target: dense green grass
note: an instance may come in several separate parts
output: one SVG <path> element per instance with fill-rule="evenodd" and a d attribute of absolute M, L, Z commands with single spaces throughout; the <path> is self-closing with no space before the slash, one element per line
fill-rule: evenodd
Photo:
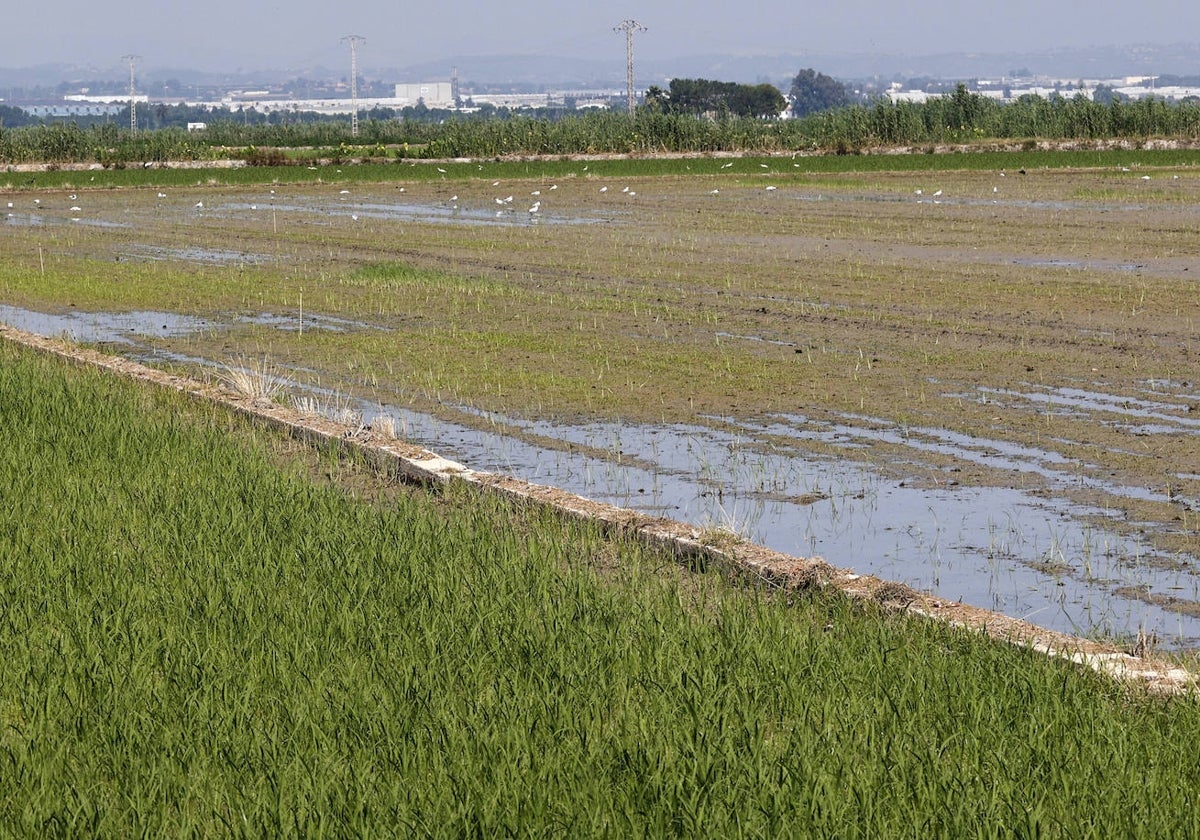
<path fill-rule="evenodd" d="M 1200 830 L 1192 793 L 1199 783 L 1200 708 L 1193 699 L 1152 700 L 1035 655 L 932 624 L 885 616 L 835 597 L 803 596 L 795 603 L 674 570 L 669 559 L 580 526 L 463 494 L 447 498 L 389 488 L 332 452 L 286 456 L 291 445 L 215 409 L 0 346 L 0 583 L 0 834 L 16 836 L 246 835 L 635 836 L 1183 836 Z"/>
<path fill-rule="evenodd" d="M 517 178 L 608 177 L 647 177 L 707 173 L 737 176 L 766 174 L 763 163 L 775 174 L 1008 170 L 1013 173 L 1021 169 L 1104 168 L 1127 166 L 1179 167 L 1200 165 L 1200 149 L 1107 149 L 1083 150 L 976 151 L 951 154 L 750 156 L 736 158 L 733 167 L 725 168 L 728 158 L 637 157 L 626 159 L 571 160 L 562 158 L 531 161 L 429 162 L 398 161 L 389 163 L 338 164 L 197 169 L 117 169 L 0 173 L 0 189 L 105 188 L 137 186 L 181 187 L 212 184 L 333 183 Z"/>

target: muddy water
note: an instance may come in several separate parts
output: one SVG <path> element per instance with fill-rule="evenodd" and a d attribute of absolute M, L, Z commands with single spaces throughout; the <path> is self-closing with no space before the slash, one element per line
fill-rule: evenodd
<path fill-rule="evenodd" d="M 712 425 L 635 426 L 617 423 L 557 424 L 475 413 L 482 423 L 468 426 L 380 403 L 354 402 L 351 407 L 369 424 L 386 415 L 402 437 L 480 470 L 503 472 L 608 502 L 692 523 L 699 530 L 721 527 L 788 554 L 825 556 L 833 564 L 900 581 L 950 600 L 963 600 L 1065 632 L 1130 636 L 1142 629 L 1156 633 L 1166 647 L 1200 647 L 1200 619 L 1190 606 L 1200 602 L 1196 557 L 1159 554 L 1147 541 L 1103 527 L 1105 511 L 1072 504 L 1052 489 L 1083 481 L 1070 460 L 1051 450 L 959 435 L 942 430 L 904 427 L 874 417 L 844 417 L 844 423 L 783 414 L 747 421 L 711 417 Z M 1120 399 L 1088 389 L 980 389 L 971 399 L 1028 405 L 1144 427 L 1149 431 L 1195 429 L 1185 383 L 1147 382 L 1145 399 Z M 155 312 L 53 315 L 0 306 L 0 320 L 27 331 L 85 342 L 120 343 L 128 356 L 163 361 L 145 339 L 224 329 L 227 323 Z M 951 472 L 932 486 L 887 476 L 854 454 L 877 441 L 912 451 L 914 461 L 930 451 L 1011 473 L 1033 475 L 1052 492 L 957 485 Z M 324 389 L 298 389 L 318 404 L 344 411 L 349 404 L 326 378 Z M 334 319 L 315 319 L 304 328 L 342 330 L 359 325 Z M 1115 494 L 1148 491 L 1090 479 L 1098 491 Z M 837 448 L 839 457 L 817 457 L 803 444 L 814 441 Z M 264 317 L 252 321 L 280 329 L 296 329 L 293 320 Z M 215 366 L 216 361 L 171 355 L 170 361 Z"/>

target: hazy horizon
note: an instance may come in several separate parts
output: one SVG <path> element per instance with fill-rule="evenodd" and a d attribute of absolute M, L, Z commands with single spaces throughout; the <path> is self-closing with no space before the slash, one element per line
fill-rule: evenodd
<path fill-rule="evenodd" d="M 915 56 L 945 53 L 1038 52 L 1057 48 L 1192 43 L 1179 33 L 1200 33 L 1200 5 L 1181 10 L 1163 0 L 1146 0 L 1133 15 L 1128 4 L 1105 0 L 1046 5 L 1039 0 L 963 5 L 945 0 L 923 0 L 903 6 L 871 0 L 851 0 L 822 9 L 807 9 L 775 0 L 730 12 L 727 4 L 704 0 L 689 3 L 647 0 L 634 9 L 608 11 L 589 5 L 536 0 L 513 11 L 499 4 L 465 0 L 445 12 L 423 6 L 408 11 L 374 0 L 361 0 L 346 11 L 308 0 L 288 4 L 220 0 L 178 7 L 164 13 L 161 4 L 140 0 L 104 4 L 48 1 L 9 9 L 7 24 L 0 33 L 0 69 L 63 63 L 92 66 L 101 71 L 123 66 L 122 55 L 137 54 L 140 66 L 215 71 L 277 70 L 349 64 L 349 48 L 341 39 L 345 34 L 365 37 L 358 49 L 359 68 L 399 67 L 469 55 L 572 56 L 624 66 L 625 38 L 613 28 L 632 18 L 647 28 L 635 35 L 636 56 L 659 59 L 707 53 L 742 55 L 857 53 Z"/>

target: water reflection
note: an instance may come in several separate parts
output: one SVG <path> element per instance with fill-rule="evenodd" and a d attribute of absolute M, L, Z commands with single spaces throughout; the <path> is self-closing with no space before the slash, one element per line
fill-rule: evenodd
<path fill-rule="evenodd" d="M 1033 494 L 1010 488 L 956 486 L 915 487 L 852 458 L 857 449 L 877 441 L 908 447 L 915 453 L 948 454 L 1012 473 L 1033 472 L 1050 482 L 1080 480 L 1068 459 L 1052 451 L 1002 441 L 977 439 L 937 429 L 903 427 L 878 418 L 847 416 L 842 424 L 786 414 L 751 420 L 711 417 L 712 425 L 631 425 L 615 422 L 562 424 L 474 412 L 478 424 L 457 423 L 380 402 L 347 401 L 327 379 L 323 388 L 296 388 L 319 404 L 356 412 L 370 425 L 385 419 L 404 438 L 481 471 L 499 472 L 703 527 L 730 527 L 755 542 L 795 555 L 821 555 L 834 563 L 1067 632 L 1133 636 L 1142 627 L 1173 647 L 1200 647 L 1200 620 L 1189 613 L 1200 597 L 1195 557 L 1161 555 L 1147 541 L 1103 528 L 1104 511 L 1077 505 L 1053 494 Z M 0 305 L 0 320 L 26 331 L 90 342 L 122 342 L 133 357 L 220 366 L 221 361 L 160 354 L 138 339 L 225 328 L 224 323 L 157 312 L 47 315 Z M 1123 412 L 1191 428 L 1183 403 L 1163 393 L 1161 383 L 1152 399 L 1120 402 L 1097 392 L 988 390 L 977 398 L 1055 402 L 1063 409 Z M 807 441 L 836 446 L 839 457 L 817 456 L 804 446 Z M 292 320 L 263 316 L 258 324 L 291 330 Z M 1094 488 L 1113 495 L 1134 491 L 1095 479 Z M 327 318 L 323 328 L 343 329 L 363 326 Z"/>

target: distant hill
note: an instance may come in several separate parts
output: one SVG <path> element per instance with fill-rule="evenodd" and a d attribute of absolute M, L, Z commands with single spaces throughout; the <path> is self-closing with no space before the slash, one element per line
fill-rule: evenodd
<path fill-rule="evenodd" d="M 840 79 L 935 77 L 949 79 L 971 79 L 1014 75 L 1014 71 L 1029 71 L 1023 74 L 1067 79 L 1165 74 L 1188 75 L 1200 74 L 1200 43 L 1122 47 L 1097 47 L 1021 53 L 950 53 L 909 56 L 882 54 L 863 54 L 694 55 L 662 60 L 647 54 L 637 56 L 637 86 L 661 85 L 673 78 L 706 78 L 747 83 L 769 82 L 787 85 L 799 70 L 810 67 Z M 538 85 L 552 88 L 573 87 L 625 87 L 623 54 L 604 61 L 551 56 L 457 56 L 440 61 L 390 68 L 376 77 L 391 75 L 399 78 L 429 80 L 448 78 L 455 67 L 462 82 Z"/>
<path fill-rule="evenodd" d="M 770 82 L 785 88 L 798 70 L 809 67 L 843 80 L 879 78 L 900 79 L 919 77 L 950 79 L 996 78 L 1016 73 L 1065 79 L 1167 74 L 1186 75 L 1200 74 L 1200 43 L 1187 44 L 1091 47 L 1022 53 L 948 53 L 919 55 L 818 53 L 767 55 L 692 55 L 663 60 L 647 53 L 637 56 L 637 86 L 663 85 L 672 78 L 706 78 L 747 83 Z M 363 65 L 363 77 L 390 82 L 448 80 L 454 70 L 464 85 L 495 86 L 522 86 L 535 89 L 598 88 L 624 89 L 625 81 L 624 53 L 615 49 L 612 58 L 600 59 L 538 55 L 451 56 L 441 60 L 403 66 Z M 188 85 L 260 86 L 300 78 L 332 81 L 347 76 L 346 69 L 316 66 L 218 72 L 150 66 L 139 68 L 139 78 L 148 86 L 169 79 Z M 120 68 L 64 64 L 48 64 L 29 68 L 0 68 L 0 97 L 8 87 L 54 86 L 61 83 L 120 78 Z"/>

